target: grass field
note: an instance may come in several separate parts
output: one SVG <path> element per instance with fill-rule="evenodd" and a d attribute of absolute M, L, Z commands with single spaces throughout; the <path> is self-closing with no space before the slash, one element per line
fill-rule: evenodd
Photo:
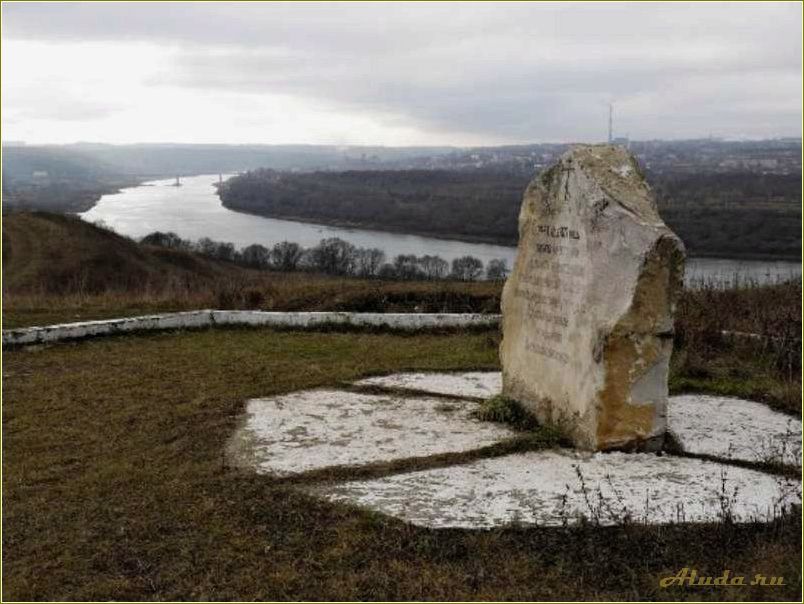
<path fill-rule="evenodd" d="M 5 354 L 3 425 L 3 595 L 5 600 L 282 599 L 390 600 L 567 599 L 797 599 L 801 588 L 799 518 L 788 518 L 768 526 L 734 525 L 552 529 L 514 529 L 491 531 L 430 530 L 408 526 L 397 520 L 315 500 L 297 492 L 288 481 L 252 475 L 228 467 L 222 453 L 246 398 L 338 383 L 369 374 L 416 369 L 493 369 L 497 367 L 497 332 L 406 336 L 371 333 L 274 332 L 262 329 L 232 329 L 128 336 L 10 351 Z M 687 566 L 714 577 L 724 572 L 785 576 L 785 587 L 659 588 L 658 580 Z"/>
<path fill-rule="evenodd" d="M 747 285 L 734 291 L 709 288 L 685 291 L 681 296 L 676 323 L 676 349 L 671 387 L 672 391 L 704 391 L 761 400 L 781 410 L 801 413 L 801 282 L 767 286 Z M 179 298 L 148 293 L 106 292 L 95 294 L 30 294 L 10 292 L 4 296 L 3 327 L 10 328 L 203 308 L 257 308 L 265 310 L 387 312 L 498 312 L 502 285 L 493 283 L 421 282 L 388 282 L 338 278 L 314 275 L 267 273 L 262 286 L 222 283 L 218 291 L 204 288 Z M 723 337 L 724 331 L 762 334 L 763 340 Z M 260 303 L 246 304 L 249 295 Z"/>
<path fill-rule="evenodd" d="M 3 351 L 3 600 L 606 600 L 796 600 L 801 596 L 801 513 L 767 525 L 693 525 L 507 529 L 491 531 L 426 530 L 386 517 L 309 498 L 294 488 L 297 484 L 329 477 L 320 472 L 292 480 L 253 475 L 228 466 L 223 451 L 248 398 L 342 383 L 366 375 L 409 370 L 498 369 L 499 332 L 397 334 L 365 331 L 298 332 L 261 329 L 220 329 L 132 335 Z M 256 308 L 268 310 L 304 310 L 498 312 L 501 284 L 440 282 L 400 283 L 251 271 L 171 250 L 155 250 L 69 218 L 29 214 L 3 220 L 3 328 L 198 308 Z M 736 395 L 759 400 L 788 413 L 801 415 L 801 284 L 793 283 L 722 291 L 712 288 L 684 292 L 679 305 L 670 382 L 671 392 L 695 391 Z M 782 575 L 786 585 L 660 589 L 658 580 L 688 566 L 703 574 Z M 405 469 L 466 461 L 466 455 L 410 461 Z M 522 447 L 537 447 L 557 442 L 549 433 L 539 432 Z M 373 467 L 371 475 L 400 471 L 402 464 Z M 724 331 L 759 333 L 761 339 L 724 336 Z M 338 470 L 340 479 L 366 471 Z M 473 456 L 505 453 L 500 447 Z"/>

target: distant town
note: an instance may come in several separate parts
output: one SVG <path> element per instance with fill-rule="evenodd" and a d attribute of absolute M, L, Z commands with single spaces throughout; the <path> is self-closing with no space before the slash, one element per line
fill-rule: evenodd
<path fill-rule="evenodd" d="M 677 141 L 656 140 L 632 141 L 625 137 L 614 137 L 612 143 L 627 147 L 647 170 L 661 173 L 665 171 L 688 172 L 714 172 L 725 173 L 739 171 L 766 174 L 796 174 L 801 172 L 801 138 L 792 137 L 755 141 L 730 141 L 712 138 Z M 501 169 L 532 173 L 552 164 L 572 144 L 534 144 L 517 146 L 481 147 L 430 156 L 392 162 L 391 166 L 378 154 L 357 156 L 347 153 L 349 160 L 362 170 L 374 166 L 383 169 L 393 167 L 407 169 Z"/>
<path fill-rule="evenodd" d="M 206 174 L 214 175 L 223 205 L 233 211 L 318 224 L 382 230 L 512 246 L 517 244 L 516 221 L 523 192 L 530 179 L 568 150 L 572 144 L 538 144 L 467 148 L 443 147 L 381 147 L 302 145 L 79 144 L 42 146 L 8 143 L 3 146 L 3 209 L 79 213 L 91 209 L 102 195 L 157 179 Z M 662 217 L 684 241 L 690 255 L 732 258 L 793 259 L 801 257 L 801 138 L 782 138 L 754 141 L 732 141 L 715 139 L 634 141 L 615 136 L 612 143 L 627 147 L 637 158 L 655 192 Z"/>

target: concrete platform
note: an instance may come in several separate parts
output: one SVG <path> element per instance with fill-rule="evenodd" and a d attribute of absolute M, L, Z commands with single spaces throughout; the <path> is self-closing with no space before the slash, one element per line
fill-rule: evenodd
<path fill-rule="evenodd" d="M 516 524 L 550 526 L 576 523 L 582 518 L 603 525 L 616 525 L 628 520 L 645 523 L 694 522 L 716 521 L 727 515 L 738 522 L 770 520 L 786 506 L 801 502 L 800 483 L 755 471 L 694 459 L 646 454 L 607 453 L 584 458 L 567 451 L 541 451 L 481 460 L 463 465 L 391 476 L 379 479 L 312 488 L 311 492 L 335 502 L 347 503 L 393 516 L 416 525 L 433 528 L 485 529 Z"/>
<path fill-rule="evenodd" d="M 376 386 L 406 390 L 418 391 L 462 397 L 481 398 L 485 399 L 500 393 L 502 389 L 501 372 L 426 373 L 405 373 L 367 378 L 354 383 L 358 386 Z"/>
<path fill-rule="evenodd" d="M 686 452 L 709 455 L 722 458 L 762 463 L 781 463 L 797 466 L 801 464 L 802 442 L 802 423 L 800 419 L 773 410 L 761 403 L 736 398 L 693 394 L 670 397 L 668 401 L 668 427 Z M 359 380 L 356 385 L 372 385 L 461 397 L 487 398 L 502 392 L 501 372 L 464 372 L 460 373 L 403 373 Z"/>
<path fill-rule="evenodd" d="M 773 410 L 761 403 L 734 398 L 700 395 L 683 395 L 670 398 L 668 408 L 668 426 L 686 452 L 710 455 L 726 459 L 733 459 L 763 463 L 779 463 L 800 466 L 802 450 L 802 420 Z"/>
<path fill-rule="evenodd" d="M 585 520 L 606 526 L 627 521 L 654 523 L 715 521 L 727 517 L 736 522 L 767 521 L 792 504 L 801 504 L 801 481 L 727 464 L 729 460 L 799 464 L 801 447 L 801 421 L 751 401 L 699 395 L 670 397 L 668 419 L 670 428 L 686 452 L 719 457 L 721 461 L 666 455 L 613 453 L 591 455 L 565 449 L 515 454 L 435 469 L 401 473 L 376 479 L 306 487 L 308 491 L 320 497 L 377 511 L 425 527 L 485 529 L 519 524 L 557 526 Z M 355 384 L 391 388 L 401 392 L 383 395 L 334 390 L 314 390 L 249 401 L 243 423 L 229 444 L 229 455 L 238 463 L 259 473 L 282 476 L 337 466 L 354 466 L 477 449 L 517 435 L 505 426 L 476 420 L 471 416 L 481 400 L 500 392 L 500 372 L 424 373 L 419 372 L 367 378 Z M 427 394 L 450 395 L 455 399 L 438 398 Z"/>
<path fill-rule="evenodd" d="M 248 401 L 244 422 L 230 441 L 229 452 L 237 464 L 250 466 L 262 474 L 286 475 L 342 465 L 353 466 L 476 449 L 491 445 L 516 435 L 513 431 L 503 426 L 474 419 L 470 414 L 480 406 L 476 401 L 362 394 L 335 390 L 312 390 Z"/>

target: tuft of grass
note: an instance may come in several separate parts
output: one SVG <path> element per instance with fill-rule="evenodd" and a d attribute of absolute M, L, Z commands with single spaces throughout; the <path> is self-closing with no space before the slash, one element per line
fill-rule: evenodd
<path fill-rule="evenodd" d="M 531 450 L 561 446 L 571 446 L 570 441 L 558 426 L 550 424 L 542 424 L 519 402 L 502 395 L 496 395 L 483 401 L 480 408 L 472 414 L 479 420 L 506 424 L 514 429 L 523 433 L 517 439 L 521 450 Z"/>
<path fill-rule="evenodd" d="M 484 400 L 480 408 L 474 414 L 479 420 L 506 424 L 517 430 L 524 431 L 531 431 L 539 429 L 541 427 L 535 417 L 518 402 L 502 395 L 497 395 Z"/>

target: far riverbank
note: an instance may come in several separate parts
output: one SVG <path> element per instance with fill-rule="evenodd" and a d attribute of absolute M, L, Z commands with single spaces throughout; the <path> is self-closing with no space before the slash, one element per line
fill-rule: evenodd
<path fill-rule="evenodd" d="M 296 215 L 266 212 L 262 213 L 248 211 L 238 208 L 232 207 L 221 200 L 223 207 L 240 214 L 321 226 L 321 225 L 349 230 L 360 229 L 399 234 L 412 235 L 421 237 L 469 243 L 484 244 L 513 248 L 517 247 L 517 241 L 498 237 L 486 237 L 467 234 L 456 235 L 449 233 L 419 229 L 400 228 L 390 225 L 370 221 L 362 222 L 328 219 L 322 216 L 313 221 L 308 218 Z M 699 258 L 735 260 L 770 261 L 801 262 L 802 258 L 801 254 L 797 255 L 750 253 L 730 253 L 726 254 L 701 252 L 693 253 L 688 252 L 688 258 Z"/>
<path fill-rule="evenodd" d="M 513 266 L 516 253 L 516 247 L 482 242 L 472 242 L 372 229 L 339 226 L 264 217 L 230 210 L 222 205 L 215 186 L 221 175 L 211 174 L 182 178 L 182 187 L 175 187 L 175 178 L 152 181 L 105 196 L 89 211 L 80 216 L 90 222 L 101 221 L 121 234 L 137 239 L 155 231 L 174 232 L 184 239 L 195 241 L 204 237 L 232 243 L 239 249 L 255 243 L 270 247 L 281 241 L 292 241 L 306 248 L 312 248 L 325 238 L 338 237 L 358 247 L 377 248 L 384 251 L 388 260 L 400 254 L 439 256 L 448 262 L 465 255 L 475 256 L 486 265 L 491 259 L 505 260 L 509 268 Z M 688 282 L 708 279 L 723 284 L 739 279 L 760 282 L 773 282 L 801 275 L 801 261 L 691 257 L 687 263 Z"/>

